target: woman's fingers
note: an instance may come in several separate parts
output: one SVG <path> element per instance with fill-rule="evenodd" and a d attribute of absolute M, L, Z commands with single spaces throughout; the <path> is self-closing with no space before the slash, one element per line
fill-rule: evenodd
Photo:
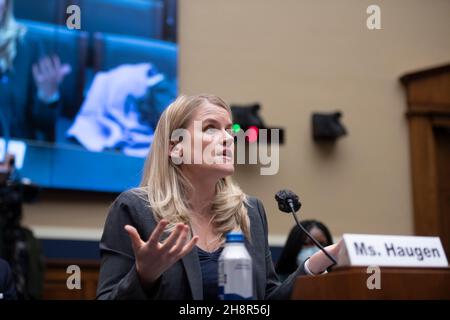
<path fill-rule="evenodd" d="M 53 55 L 52 58 L 53 65 L 56 70 L 59 70 L 61 67 L 61 62 L 59 56 L 55 55 Z"/>
<path fill-rule="evenodd" d="M 125 228 L 130 237 L 133 249 L 135 253 L 137 252 L 144 243 L 141 239 L 136 229 L 133 227 L 129 225 L 126 225 Z"/>
<path fill-rule="evenodd" d="M 52 58 L 52 62 L 54 70 L 54 75 L 58 83 L 60 83 L 61 82 L 63 77 L 61 73 L 61 69 L 62 67 L 61 62 L 58 56 L 57 55 L 53 55 Z"/>
<path fill-rule="evenodd" d="M 36 82 L 37 83 L 39 83 L 41 80 L 41 72 L 39 64 L 33 64 L 32 69 L 33 75 Z"/>
<path fill-rule="evenodd" d="M 171 254 L 178 255 L 182 250 L 186 243 L 186 242 L 188 235 L 189 228 L 187 225 L 183 225 L 180 235 L 178 237 L 176 242 L 169 252 Z"/>
<path fill-rule="evenodd" d="M 188 243 L 186 243 L 189 231 L 189 227 L 181 223 L 177 224 L 167 239 L 162 243 L 161 247 L 158 247 L 159 241 L 168 223 L 167 221 L 163 219 L 158 224 L 150 236 L 147 243 L 148 247 L 153 249 L 155 253 L 158 252 L 161 254 L 169 253 L 170 256 L 180 259 L 191 251 L 198 241 L 198 236 L 193 237 Z M 139 234 L 135 228 L 126 224 L 125 229 L 130 237 L 132 245 L 135 255 L 140 248 L 147 244 L 141 239 Z"/>
<path fill-rule="evenodd" d="M 41 68 L 47 77 L 48 76 L 52 73 L 53 68 L 50 59 L 47 57 L 46 57 L 41 60 Z"/>
<path fill-rule="evenodd" d="M 343 241 L 342 239 L 336 244 L 334 244 L 332 248 L 331 253 L 335 258 L 337 258 L 341 249 L 343 245 Z"/>
<path fill-rule="evenodd" d="M 187 237 L 188 237 L 189 227 L 187 225 L 183 225 L 183 229 L 181 234 L 178 239 L 177 244 L 176 242 L 175 247 L 179 248 L 183 248 L 186 243 Z"/>
<path fill-rule="evenodd" d="M 190 252 L 197 243 L 199 238 L 198 236 L 195 236 L 184 246 L 179 255 L 179 258 L 181 258 L 183 257 Z"/>
<path fill-rule="evenodd" d="M 184 229 L 184 225 L 180 223 L 176 225 L 174 229 L 170 235 L 164 242 L 162 248 L 164 250 L 170 251 L 172 248 L 178 240 L 178 239 L 180 236 L 180 235 Z"/>
<path fill-rule="evenodd" d="M 167 220 L 162 219 L 158 224 L 150 236 L 148 242 L 149 246 L 153 247 L 157 247 L 159 240 L 162 235 L 164 231 L 166 226 L 167 226 L 168 222 Z"/>
<path fill-rule="evenodd" d="M 60 81 L 67 75 L 71 73 L 72 69 L 70 64 L 63 64 L 59 70 L 59 73 Z"/>
<path fill-rule="evenodd" d="M 339 252 L 339 251 L 341 247 L 341 241 L 338 243 L 336 243 L 326 247 L 327 252 L 336 257 Z"/>

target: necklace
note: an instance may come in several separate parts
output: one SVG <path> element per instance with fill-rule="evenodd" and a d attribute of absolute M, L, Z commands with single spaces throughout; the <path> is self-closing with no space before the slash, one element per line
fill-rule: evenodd
<path fill-rule="evenodd" d="M 210 227 L 210 223 L 209 222 L 206 228 L 205 228 L 191 220 L 191 227 L 193 235 L 198 235 L 199 237 L 199 241 L 197 245 L 197 246 L 202 247 L 204 247 L 205 251 L 209 252 L 213 252 L 217 250 L 221 245 L 222 243 L 221 239 L 221 235 L 213 235 L 211 240 L 211 234 L 214 234 L 214 232 L 208 232 L 208 231 Z M 197 230 L 207 230 L 202 232 L 198 232 Z"/>

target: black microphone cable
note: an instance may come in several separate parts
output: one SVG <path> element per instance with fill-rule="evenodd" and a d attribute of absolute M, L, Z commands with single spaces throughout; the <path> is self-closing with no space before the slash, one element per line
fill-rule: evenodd
<path fill-rule="evenodd" d="M 333 263 L 329 268 L 337 265 L 336 259 L 328 253 L 320 243 L 300 224 L 297 217 L 295 213 L 301 208 L 301 204 L 297 195 L 289 190 L 280 190 L 275 196 L 275 198 L 278 203 L 279 209 L 284 212 L 288 213 L 292 213 L 293 216 L 297 225 L 308 237 Z"/>

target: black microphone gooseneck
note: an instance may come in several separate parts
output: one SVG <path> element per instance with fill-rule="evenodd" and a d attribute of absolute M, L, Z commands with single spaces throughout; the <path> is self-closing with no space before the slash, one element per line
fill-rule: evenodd
<path fill-rule="evenodd" d="M 333 262 L 333 266 L 337 264 L 337 262 L 335 258 L 329 254 L 319 242 L 300 224 L 297 217 L 295 213 L 301 208 L 301 204 L 297 195 L 293 192 L 289 190 L 284 189 L 279 191 L 275 196 L 276 201 L 278 202 L 278 206 L 281 212 L 292 213 L 293 216 L 297 225 L 320 250 Z"/>

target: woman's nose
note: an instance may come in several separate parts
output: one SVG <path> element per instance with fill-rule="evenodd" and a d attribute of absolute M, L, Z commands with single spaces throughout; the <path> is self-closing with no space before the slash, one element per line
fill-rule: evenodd
<path fill-rule="evenodd" d="M 234 139 L 232 135 L 231 134 L 231 129 L 225 129 L 224 132 L 223 136 L 223 140 L 224 146 L 230 146 L 234 141 Z"/>

